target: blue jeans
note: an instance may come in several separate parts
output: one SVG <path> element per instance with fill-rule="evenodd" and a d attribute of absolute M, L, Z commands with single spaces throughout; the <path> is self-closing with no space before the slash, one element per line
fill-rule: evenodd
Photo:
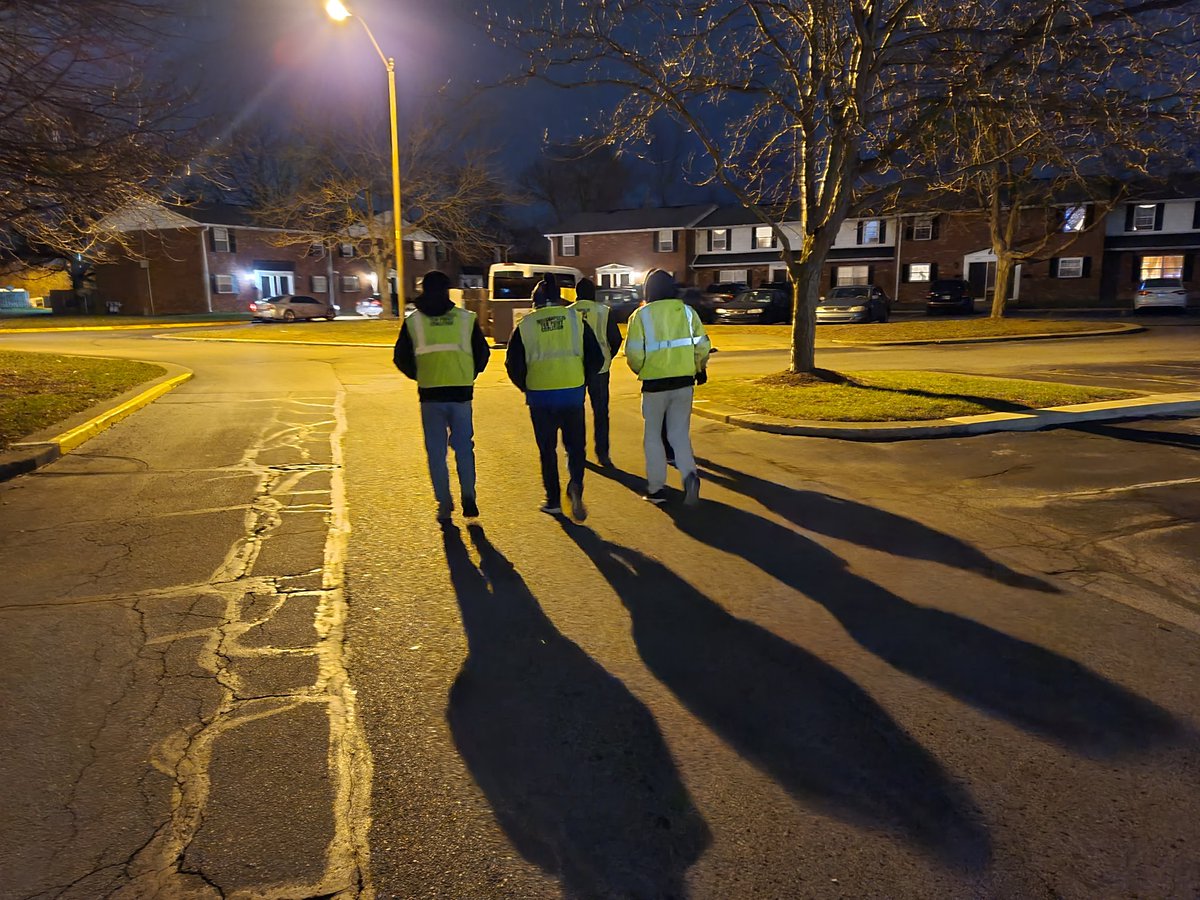
<path fill-rule="evenodd" d="M 473 437 L 472 404 L 467 402 L 420 402 L 422 423 L 429 470 L 435 497 L 439 503 L 451 503 L 451 497 L 447 459 L 447 446 L 453 448 L 462 498 L 474 498 L 476 478 Z"/>

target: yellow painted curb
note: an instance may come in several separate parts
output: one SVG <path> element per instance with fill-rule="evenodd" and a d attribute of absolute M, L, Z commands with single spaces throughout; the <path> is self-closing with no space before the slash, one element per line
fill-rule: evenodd
<path fill-rule="evenodd" d="M 193 377 L 193 372 L 186 372 L 158 384 L 125 402 L 82 424 L 64 433 L 50 439 L 50 443 L 57 444 L 63 453 L 69 452 L 108 427 L 172 390 Z"/>

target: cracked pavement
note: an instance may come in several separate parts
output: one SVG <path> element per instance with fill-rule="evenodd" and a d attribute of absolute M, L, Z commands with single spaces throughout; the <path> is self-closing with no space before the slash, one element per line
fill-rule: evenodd
<path fill-rule="evenodd" d="M 1192 897 L 1200 893 L 1200 714 L 1200 568 L 1195 557 L 1200 496 L 1200 420 L 1164 420 L 876 446 L 766 435 L 699 420 L 692 425 L 707 479 L 697 512 L 641 503 L 637 387 L 621 370 L 613 380 L 614 473 L 588 472 L 589 522 L 575 527 L 541 515 L 536 459 L 522 403 L 495 358 L 476 395 L 481 517 L 478 526 L 435 526 L 412 388 L 395 376 L 386 350 L 161 342 L 119 336 L 23 337 L 12 345 L 165 359 L 193 367 L 197 378 L 37 473 L 0 485 L 0 523 L 7 577 L 0 607 L 3 778 L 10 791 L 0 823 L 0 898 L 882 897 Z M 1076 375 L 1089 382 L 1200 385 L 1200 368 L 1186 362 L 1181 328 L 1137 337 L 985 349 L 924 348 L 931 368 Z M 912 365 L 914 350 L 835 351 L 822 364 L 864 368 Z M 770 368 L 766 353 L 728 354 L 713 365 Z"/>

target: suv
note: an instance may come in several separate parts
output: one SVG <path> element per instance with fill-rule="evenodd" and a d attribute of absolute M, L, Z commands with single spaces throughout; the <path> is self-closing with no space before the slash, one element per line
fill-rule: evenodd
<path fill-rule="evenodd" d="M 932 281 L 925 310 L 929 314 L 940 312 L 955 312 L 970 314 L 974 312 L 974 290 L 969 281 L 958 279 L 945 279 Z"/>

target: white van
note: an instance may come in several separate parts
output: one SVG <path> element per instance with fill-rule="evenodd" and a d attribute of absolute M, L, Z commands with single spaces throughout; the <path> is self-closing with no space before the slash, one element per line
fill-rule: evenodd
<path fill-rule="evenodd" d="M 488 277 L 488 295 L 490 300 L 530 300 L 535 286 L 548 272 L 554 275 L 564 300 L 571 303 L 575 298 L 575 285 L 583 276 L 582 271 L 572 267 L 544 264 L 518 263 L 497 263 L 490 266 Z"/>

